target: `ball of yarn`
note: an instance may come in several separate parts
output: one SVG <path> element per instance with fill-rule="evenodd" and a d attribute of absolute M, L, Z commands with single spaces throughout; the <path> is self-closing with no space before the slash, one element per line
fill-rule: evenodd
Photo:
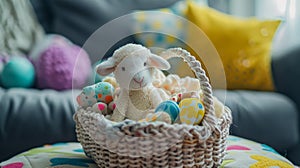
<path fill-rule="evenodd" d="M 71 89 L 73 84 L 73 88 L 79 88 L 83 86 L 88 78 L 90 74 L 91 70 L 91 64 L 88 55 L 84 50 L 79 47 L 75 45 L 68 45 L 52 44 L 35 60 L 35 64 L 37 73 L 37 86 L 40 88 L 49 88 L 58 90 Z M 78 59 L 77 64 L 75 63 Z"/>
<path fill-rule="evenodd" d="M 47 34 L 42 40 L 34 45 L 31 50 L 29 54 L 31 59 L 36 60 L 42 53 L 43 52 L 53 44 L 66 46 L 66 47 L 72 44 L 72 42 L 63 36 L 56 34 Z"/>
<path fill-rule="evenodd" d="M 35 77 L 35 72 L 33 64 L 27 59 L 23 57 L 19 57 L 15 56 L 16 57 L 13 57 L 3 66 L 1 76 L 1 84 L 5 87 L 7 88 L 18 87 L 28 88 L 33 86 Z"/>

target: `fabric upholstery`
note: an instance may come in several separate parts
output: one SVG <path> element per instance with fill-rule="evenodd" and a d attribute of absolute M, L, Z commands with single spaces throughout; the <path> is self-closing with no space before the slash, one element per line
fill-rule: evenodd
<path fill-rule="evenodd" d="M 282 94 L 270 92 L 250 91 L 236 90 L 238 91 L 228 91 L 226 94 L 226 100 L 224 100 L 224 91 L 220 90 L 215 91 L 215 95 L 221 99 L 232 111 L 233 119 L 233 123 L 231 126 L 231 134 L 237 135 L 259 142 L 267 144 L 273 147 L 280 152 L 286 152 L 286 149 L 299 143 L 299 135 L 300 133 L 298 127 L 299 123 L 298 116 L 299 115 L 296 106 L 292 100 Z"/>
<path fill-rule="evenodd" d="M 133 10 L 145 10 L 165 7 L 170 5 L 180 0 L 166 0 L 162 1 L 158 0 L 128 0 L 124 1 L 116 0 L 92 0 L 84 1 L 62 0 L 31 0 L 36 11 L 39 19 L 41 23 L 45 28 L 46 32 L 57 33 L 65 36 L 75 43 L 81 45 L 83 45 L 90 35 L 99 28 L 106 23 L 120 16 L 127 14 Z M 113 51 L 120 46 L 129 42 L 134 42 L 133 36 L 130 36 L 124 39 L 118 39 L 122 40 L 106 53 L 107 56 L 111 56 Z M 91 56 L 92 62 L 96 62 L 98 57 L 101 57 L 97 53 L 93 53 L 88 51 Z M 109 41 L 109 38 L 112 38 L 118 34 L 116 31 L 114 34 L 109 34 L 105 40 Z M 122 29 L 127 29 L 130 31 L 129 25 L 131 24 L 126 23 L 121 26 Z M 105 42 L 104 40 L 100 40 L 101 43 L 96 44 L 99 49 L 103 49 L 100 44 Z"/>
<path fill-rule="evenodd" d="M 286 157 L 290 159 L 292 161 L 293 161 L 294 164 L 299 165 L 300 165 L 300 158 L 299 160 L 300 156 L 300 143 L 298 143 L 298 144 L 289 148 L 286 154 L 287 155 Z"/>
<path fill-rule="evenodd" d="M 262 21 L 255 18 L 243 19 L 222 13 L 215 10 L 214 9 L 201 6 L 194 3 L 189 3 L 187 13 L 187 18 L 201 29 L 211 41 L 218 52 L 223 63 L 227 81 L 227 89 L 272 90 L 273 90 L 273 84 L 270 65 L 271 59 L 271 52 L 272 40 L 275 33 L 280 22 L 279 20 L 266 20 Z M 198 40 L 200 35 L 191 28 L 188 35 L 188 42 L 192 45 L 198 45 L 200 48 Z"/>
<path fill-rule="evenodd" d="M 284 94 L 285 94 L 295 101 L 298 107 L 299 110 L 300 108 L 300 70 L 299 66 L 300 60 L 300 46 L 297 47 L 299 48 L 295 48 L 286 53 L 280 54 L 273 58 L 272 63 L 272 68 L 274 81 L 276 88 L 276 90 Z"/>
<path fill-rule="evenodd" d="M 299 66 L 300 58 L 300 46 L 298 46 L 299 47 L 293 49 L 288 52 L 279 54 L 274 57 L 273 58 L 272 63 L 272 67 L 273 75 L 275 86 L 277 91 L 291 98 L 296 104 L 298 111 L 298 133 L 300 133 L 300 78 L 300 70 Z M 300 165 L 300 139 L 299 137 L 298 143 L 295 145 L 289 148 L 287 153 L 287 157 L 291 159 L 295 164 Z M 288 124 L 289 120 L 287 120 Z"/>
<path fill-rule="evenodd" d="M 27 55 L 34 44 L 35 45 L 44 36 L 44 32 L 41 26 L 38 22 L 31 5 L 29 0 L 17 1 L 19 0 L 12 0 L 8 1 L 0 1 L 0 9 L 1 13 L 0 24 L 0 49 L 1 49 L 0 53 L 4 52 L 9 55 Z"/>
<path fill-rule="evenodd" d="M 52 90 L 19 89 L 18 88 L 5 90 L 0 88 L 0 156 L 0 160 L 3 160 L 16 154 L 35 146 L 61 141 L 76 141 L 75 132 L 75 125 L 73 119 L 74 108 L 73 101 L 72 91 L 66 91 L 60 92 Z M 76 90 L 74 94 L 78 94 Z"/>
<path fill-rule="evenodd" d="M 32 149 L 1 163 L 0 164 L 4 168 L 22 166 L 30 168 L 51 167 L 87 167 L 96 168 L 97 166 L 92 159 L 86 156 L 82 147 L 79 143 L 58 143 L 51 145 L 46 145 L 42 147 Z M 224 159 L 220 167 L 225 168 L 240 168 L 242 164 L 244 167 L 248 167 L 252 168 L 261 167 L 277 167 L 292 168 L 294 167 L 292 163 L 282 156 L 278 154 L 275 150 L 267 145 L 258 143 L 234 136 L 229 136 L 227 143 L 227 154 Z"/>

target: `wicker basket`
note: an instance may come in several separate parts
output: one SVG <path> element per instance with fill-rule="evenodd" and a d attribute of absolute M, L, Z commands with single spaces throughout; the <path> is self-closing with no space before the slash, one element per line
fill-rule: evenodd
<path fill-rule="evenodd" d="M 76 131 L 78 140 L 82 145 L 85 153 L 95 161 L 99 167 L 178 167 L 218 167 L 224 158 L 226 145 L 226 139 L 229 133 L 229 128 L 232 119 L 230 109 L 226 107 L 221 117 L 217 118 L 214 110 L 211 86 L 199 61 L 198 61 L 185 50 L 178 48 L 174 48 L 166 51 L 164 55 L 168 57 L 182 57 L 194 72 L 196 77 L 200 80 L 201 88 L 203 91 L 204 99 L 203 103 L 206 111 L 204 118 L 201 125 L 194 126 L 182 124 L 168 124 L 160 122 L 138 122 L 127 120 L 119 123 L 115 123 L 107 119 L 102 115 L 93 111 L 89 106 L 87 109 L 79 109 L 74 116 L 76 123 Z"/>

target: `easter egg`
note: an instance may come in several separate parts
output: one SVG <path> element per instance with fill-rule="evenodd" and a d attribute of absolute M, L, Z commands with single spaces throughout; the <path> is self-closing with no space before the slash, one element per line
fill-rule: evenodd
<path fill-rule="evenodd" d="M 165 101 L 161 103 L 156 107 L 155 112 L 161 112 L 161 111 L 169 114 L 171 118 L 172 123 L 173 122 L 177 120 L 178 116 L 180 110 L 178 104 L 175 102 L 170 100 L 166 100 L 168 101 Z"/>
<path fill-rule="evenodd" d="M 179 104 L 180 110 L 180 111 L 179 115 L 181 123 L 184 123 L 190 125 L 195 125 L 200 124 L 204 116 L 205 112 L 204 106 L 203 105 L 200 99 L 196 98 L 188 98 L 181 100 Z"/>
<path fill-rule="evenodd" d="M 85 108 L 91 106 L 96 103 L 97 103 L 97 101 L 95 97 L 94 98 L 94 94 L 88 94 L 84 92 L 80 93 L 76 98 L 76 102 L 77 100 L 78 105 Z"/>
<path fill-rule="evenodd" d="M 96 84 L 95 85 L 95 94 L 97 101 L 104 102 L 108 104 L 109 103 L 113 100 L 114 87 L 109 83 L 107 82 L 100 82 Z"/>
<path fill-rule="evenodd" d="M 92 108 L 94 111 L 104 115 L 107 113 L 107 104 L 106 104 L 102 102 L 98 102 L 100 103 L 95 103 L 92 107 Z"/>
<path fill-rule="evenodd" d="M 33 64 L 27 59 L 23 57 L 12 57 L 3 67 L 1 76 L 1 82 L 4 87 L 8 88 L 15 87 L 19 87 L 28 88 L 33 86 L 35 78 L 35 72 Z"/>

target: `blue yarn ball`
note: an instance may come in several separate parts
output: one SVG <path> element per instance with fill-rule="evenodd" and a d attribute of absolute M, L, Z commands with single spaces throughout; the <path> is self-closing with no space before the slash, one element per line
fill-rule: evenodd
<path fill-rule="evenodd" d="M 35 77 L 35 72 L 33 64 L 27 59 L 23 57 L 12 57 L 4 66 L 2 70 L 1 79 L 1 84 L 5 87 L 7 88 L 18 87 L 28 88 L 33 86 Z"/>

